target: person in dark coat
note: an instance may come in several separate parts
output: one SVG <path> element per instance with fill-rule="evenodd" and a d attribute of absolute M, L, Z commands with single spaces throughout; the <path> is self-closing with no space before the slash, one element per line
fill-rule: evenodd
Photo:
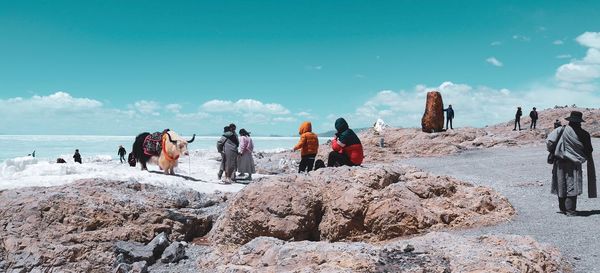
<path fill-rule="evenodd" d="M 446 113 L 446 130 L 448 130 L 448 128 L 453 129 L 452 122 L 452 121 L 454 117 L 454 111 L 452 107 L 452 105 L 449 105 L 447 109 L 444 109 L 444 110 Z M 448 127 L 449 126 L 451 127 Z"/>
<path fill-rule="evenodd" d="M 536 129 L 536 126 L 538 118 L 538 114 L 536 110 L 536 107 L 533 107 L 533 109 L 530 113 L 529 115 L 531 119 L 530 129 Z"/>
<path fill-rule="evenodd" d="M 327 167 L 344 166 L 342 165 L 350 166 L 360 166 L 364 158 L 363 147 L 360 140 L 353 130 L 349 128 L 348 123 L 342 118 L 338 118 L 335 122 L 335 127 L 337 132 L 331 143 L 333 151 L 329 152 Z"/>
<path fill-rule="evenodd" d="M 522 115 L 522 112 L 521 107 L 518 107 L 515 116 L 515 123 L 513 131 L 516 131 L 517 129 L 517 124 L 518 126 L 519 131 L 521 130 L 520 123 L 520 119 Z"/>
<path fill-rule="evenodd" d="M 577 196 L 583 194 L 583 177 L 582 164 L 587 162 L 588 198 L 597 198 L 595 169 L 592 155 L 593 149 L 591 141 L 590 134 L 581 127 L 581 123 L 584 122 L 582 113 L 578 111 L 572 111 L 570 116 L 565 119 L 569 121 L 568 126 L 562 126 L 553 130 L 547 137 L 547 147 L 549 152 L 554 154 L 555 158 L 552 171 L 552 182 L 551 193 L 558 195 L 559 211 L 569 216 L 576 216 Z"/>
<path fill-rule="evenodd" d="M 74 160 L 76 163 L 80 163 L 81 165 L 82 161 L 81 156 L 78 149 L 77 150 L 76 148 L 75 153 L 73 156 Z"/>
<path fill-rule="evenodd" d="M 125 162 L 123 161 L 126 161 L 125 156 L 127 154 L 125 148 L 121 145 L 120 145 L 118 150 L 118 154 L 120 158 L 120 162 L 121 164 Z"/>

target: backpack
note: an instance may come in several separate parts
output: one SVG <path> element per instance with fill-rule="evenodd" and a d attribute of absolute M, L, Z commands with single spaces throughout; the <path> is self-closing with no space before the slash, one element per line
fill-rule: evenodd
<path fill-rule="evenodd" d="M 325 164 L 323 160 L 319 159 L 317 161 L 316 159 L 314 166 L 314 170 L 317 170 L 321 168 L 325 168 Z"/>

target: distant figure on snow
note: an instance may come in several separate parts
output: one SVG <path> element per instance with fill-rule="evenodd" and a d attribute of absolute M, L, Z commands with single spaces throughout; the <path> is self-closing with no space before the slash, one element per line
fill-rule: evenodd
<path fill-rule="evenodd" d="M 120 163 L 122 164 L 125 160 L 126 162 L 125 155 L 127 154 L 125 148 L 121 145 L 120 145 L 118 150 L 118 154 L 120 158 Z"/>
<path fill-rule="evenodd" d="M 228 131 L 223 134 L 221 138 L 217 143 L 217 150 L 221 152 L 225 159 L 224 168 L 225 177 L 222 181 L 226 184 L 228 184 L 235 180 L 235 176 L 237 168 L 237 158 L 238 154 L 239 140 L 235 131 L 236 128 L 234 124 L 230 124 Z"/>
<path fill-rule="evenodd" d="M 536 129 L 536 126 L 538 118 L 538 114 L 536 110 L 536 107 L 533 107 L 533 109 L 530 113 L 529 115 L 531 119 L 530 129 Z"/>
<path fill-rule="evenodd" d="M 294 151 L 301 150 L 301 159 L 298 172 L 308 172 L 312 171 L 318 151 L 319 142 L 316 134 L 312 132 L 312 123 L 307 121 L 302 123 L 299 128 L 300 139 L 293 149 Z"/>
<path fill-rule="evenodd" d="M 338 118 L 335 122 L 336 133 L 331 143 L 333 151 L 329 153 L 327 165 L 328 167 L 341 166 L 345 165 L 350 166 L 357 166 L 361 165 L 364 158 L 363 147 L 360 140 L 353 130 L 349 128 L 348 123 L 342 118 Z"/>
<path fill-rule="evenodd" d="M 554 123 L 554 129 L 555 129 L 562 126 L 561 122 L 558 120 L 560 119 L 556 119 Z"/>
<path fill-rule="evenodd" d="M 522 112 L 521 107 L 517 107 L 517 111 L 515 115 L 515 123 L 513 131 L 515 131 L 517 130 L 517 126 L 518 124 L 518 128 L 519 132 L 521 130 L 520 123 L 520 119 L 522 115 Z"/>
<path fill-rule="evenodd" d="M 28 156 L 35 157 L 35 150 L 30 154 L 28 154 Z"/>
<path fill-rule="evenodd" d="M 444 109 L 444 110 L 446 113 L 446 130 L 448 130 L 448 128 L 453 129 L 452 121 L 454 117 L 454 111 L 451 104 L 450 104 L 447 109 Z M 451 127 L 448 127 L 449 126 Z"/>
<path fill-rule="evenodd" d="M 75 155 L 74 153 L 73 158 L 76 163 L 80 163 L 81 165 L 82 161 L 81 156 L 78 149 L 75 150 Z"/>
<path fill-rule="evenodd" d="M 252 174 L 255 173 L 255 167 L 253 159 L 253 151 L 254 147 L 252 139 L 250 136 L 250 132 L 248 132 L 244 129 L 240 129 L 239 134 L 240 138 L 239 139 L 239 155 L 237 164 L 237 168 L 240 175 L 248 174 L 244 179 L 248 180 L 252 180 Z"/>
<path fill-rule="evenodd" d="M 560 212 L 569 216 L 573 216 L 577 215 L 576 208 L 577 200 L 577 196 L 582 194 L 583 189 L 582 182 L 583 178 L 582 163 L 587 162 L 588 194 L 590 198 L 596 198 L 596 181 L 594 164 L 592 156 L 593 150 L 590 135 L 588 132 L 581 128 L 581 123 L 584 122 L 582 113 L 578 111 L 572 111 L 569 117 L 565 118 L 570 122 L 566 126 L 562 126 L 553 130 L 547 137 L 547 150 L 555 155 L 555 159 L 553 163 L 551 193 L 557 194 L 559 203 Z"/>

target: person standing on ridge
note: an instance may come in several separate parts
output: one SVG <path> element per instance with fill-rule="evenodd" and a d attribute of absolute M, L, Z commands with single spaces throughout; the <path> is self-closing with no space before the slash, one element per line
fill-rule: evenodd
<path fill-rule="evenodd" d="M 447 109 L 444 109 L 444 110 L 446 113 L 446 131 L 449 128 L 453 130 L 452 119 L 453 121 L 454 115 L 454 111 L 451 104 L 450 104 Z"/>
<path fill-rule="evenodd" d="M 292 151 L 301 150 L 301 159 L 298 172 L 308 172 L 312 171 L 315 161 L 316 156 L 318 152 L 318 148 L 319 144 L 318 137 L 315 133 L 312 132 L 312 126 L 311 122 L 306 121 L 301 124 L 299 128 L 300 139 Z"/>
<path fill-rule="evenodd" d="M 518 126 L 519 131 L 521 130 L 520 123 L 520 119 L 522 115 L 522 112 L 521 107 L 517 107 L 517 111 L 515 115 L 515 123 L 513 131 L 516 131 L 517 129 L 517 124 Z"/>
<path fill-rule="evenodd" d="M 578 111 L 572 111 L 569 117 L 564 118 L 569 121 L 568 125 L 562 126 L 553 130 L 548 136 L 546 140 L 547 150 L 554 155 L 552 174 L 552 180 L 551 193 L 556 194 L 558 197 L 560 212 L 570 216 L 576 216 L 577 196 L 582 194 L 583 190 L 583 177 L 582 164 L 587 161 L 588 198 L 597 198 L 595 169 L 592 155 L 593 149 L 591 141 L 590 134 L 581 127 L 581 123 L 584 122 L 582 113 Z"/>
<path fill-rule="evenodd" d="M 76 148 L 75 153 L 73 156 L 75 162 L 78 163 L 82 164 L 82 161 L 81 156 L 78 149 L 77 150 Z"/>
<path fill-rule="evenodd" d="M 349 128 L 348 123 L 342 118 L 338 118 L 335 122 L 335 127 L 337 132 L 331 142 L 333 151 L 329 153 L 327 165 L 329 167 L 344 166 L 342 165 L 351 166 L 360 166 L 364 158 L 363 147 L 360 140 L 353 130 Z"/>
<path fill-rule="evenodd" d="M 533 107 L 533 109 L 530 113 L 529 115 L 531 119 L 530 129 L 536 129 L 536 126 L 538 118 L 538 114 L 536 110 L 536 107 Z"/>
<path fill-rule="evenodd" d="M 118 150 L 118 154 L 120 158 L 120 162 L 121 164 L 125 162 L 123 161 L 126 161 L 125 157 L 126 153 L 126 152 L 125 148 L 121 145 L 120 145 Z"/>

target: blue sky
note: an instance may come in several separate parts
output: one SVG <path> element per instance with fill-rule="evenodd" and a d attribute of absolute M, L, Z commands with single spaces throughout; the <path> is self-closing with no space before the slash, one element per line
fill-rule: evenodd
<path fill-rule="evenodd" d="M 1 1 L 0 9 L 0 113 L 3 117 L 0 126 L 6 134 L 88 134 L 121 135 L 171 128 L 182 133 L 212 134 L 220 131 L 224 125 L 233 122 L 258 134 L 294 134 L 301 120 L 312 120 L 318 132 L 333 129 L 333 120 L 340 116 L 348 117 L 351 127 L 369 126 L 379 117 L 396 126 L 417 127 L 423 112 L 424 92 L 439 89 L 456 110 L 455 126 L 481 126 L 511 119 L 515 106 L 542 108 L 574 103 L 595 108 L 600 102 L 600 28 L 594 18 L 600 18 L 600 1 L 578 1 L 576 5 L 567 1 L 142 1 Z"/>

